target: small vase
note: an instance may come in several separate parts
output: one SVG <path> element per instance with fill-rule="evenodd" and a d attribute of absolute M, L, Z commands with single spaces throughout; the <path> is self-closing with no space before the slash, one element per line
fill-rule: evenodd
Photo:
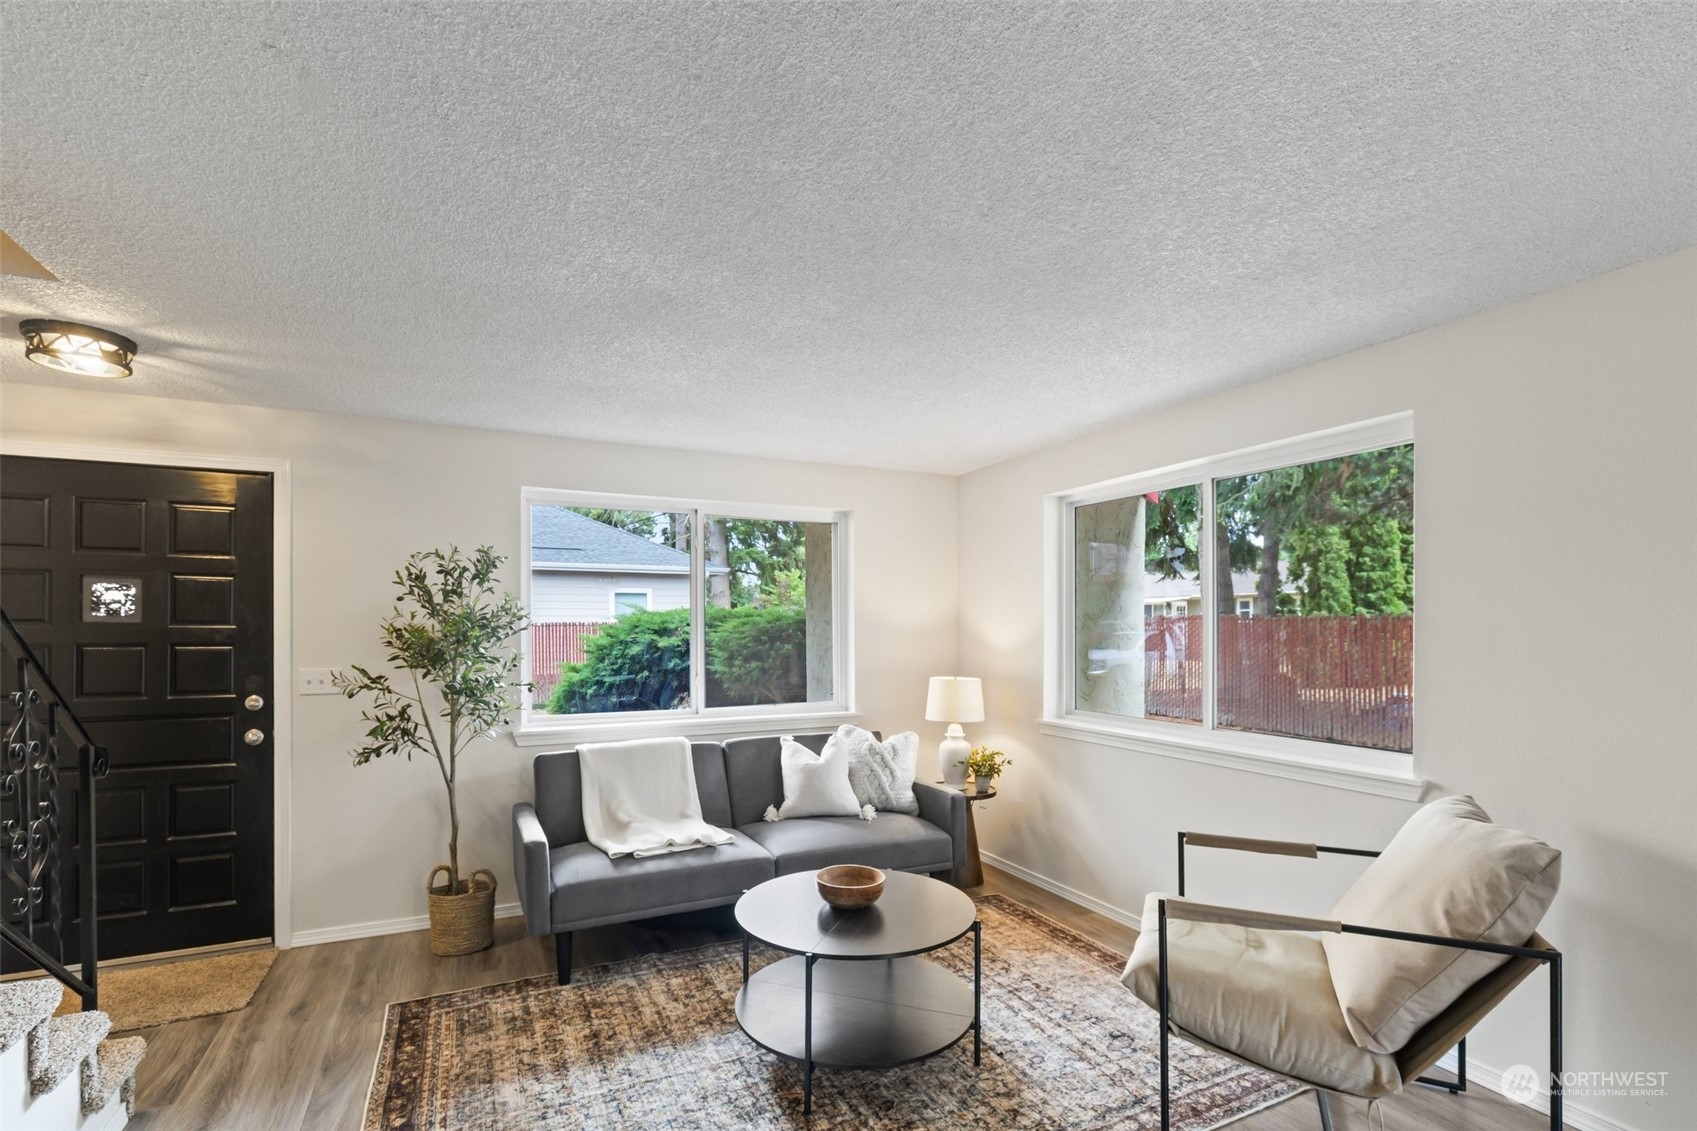
<path fill-rule="evenodd" d="M 990 792 L 993 787 L 994 778 L 986 775 L 977 775 L 975 778 L 975 784 L 976 792 L 982 794 Z"/>

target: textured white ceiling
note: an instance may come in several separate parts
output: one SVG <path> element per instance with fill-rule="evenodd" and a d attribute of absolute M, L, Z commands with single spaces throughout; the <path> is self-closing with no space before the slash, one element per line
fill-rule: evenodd
<path fill-rule="evenodd" d="M 1697 242 L 1697 32 L 1690 3 L 1192 5 L 1056 3 L 34 4 L 8 0 L 0 65 L 0 223 L 63 281 L 5 278 L 0 381 L 59 380 L 22 360 L 14 322 L 31 314 L 90 320 L 134 336 L 144 350 L 125 392 L 313 409 L 835 462 L 959 472 L 1171 402 L 1260 377 Z"/>

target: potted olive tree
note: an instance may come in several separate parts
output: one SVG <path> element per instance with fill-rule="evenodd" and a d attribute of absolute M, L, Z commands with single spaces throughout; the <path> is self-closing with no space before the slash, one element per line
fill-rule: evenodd
<path fill-rule="evenodd" d="M 369 725 L 364 741 L 351 753 L 357 766 L 385 756 L 424 754 L 436 761 L 447 797 L 449 823 L 448 862 L 436 866 L 427 881 L 432 952 L 439 955 L 466 954 L 492 945 L 495 877 L 485 869 L 462 878 L 458 848 L 459 824 L 456 788 L 459 757 L 472 745 L 493 735 L 513 706 L 518 653 L 512 642 L 527 623 L 524 609 L 511 593 L 496 596 L 495 573 L 505 559 L 486 546 L 467 557 L 456 548 L 415 553 L 393 579 L 401 595 L 393 612 L 380 626 L 381 639 L 400 681 L 353 665 L 353 676 L 338 676 L 335 682 L 349 700 L 368 693 L 373 699 L 361 716 Z M 434 882 L 445 871 L 446 884 Z"/>

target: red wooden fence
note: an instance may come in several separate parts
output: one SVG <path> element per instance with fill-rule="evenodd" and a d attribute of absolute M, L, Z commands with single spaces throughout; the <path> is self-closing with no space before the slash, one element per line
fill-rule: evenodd
<path fill-rule="evenodd" d="M 584 658 L 584 640 L 598 634 L 604 625 L 600 622 L 533 623 L 530 630 L 532 680 L 534 684 L 533 701 L 540 703 L 545 701 L 558 681 L 561 663 L 581 663 Z"/>
<path fill-rule="evenodd" d="M 1220 624 L 1217 721 L 1220 726 L 1407 752 L 1413 749 L 1413 618 L 1368 616 L 1294 617 L 1223 618 Z M 1148 714 L 1201 720 L 1202 617 L 1152 617 L 1147 626 L 1145 660 Z"/>

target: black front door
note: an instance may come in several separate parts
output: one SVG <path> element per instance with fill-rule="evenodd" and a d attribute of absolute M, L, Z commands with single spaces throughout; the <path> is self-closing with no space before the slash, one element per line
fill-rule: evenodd
<path fill-rule="evenodd" d="M 273 488 L 270 474 L 0 456 L 0 602 L 91 735 L 110 752 L 111 773 L 96 784 L 96 833 L 100 958 L 112 958 L 271 937 L 273 917 Z M 61 775 L 63 907 L 78 908 L 76 773 Z M 73 929 L 67 953 L 77 952 Z"/>

